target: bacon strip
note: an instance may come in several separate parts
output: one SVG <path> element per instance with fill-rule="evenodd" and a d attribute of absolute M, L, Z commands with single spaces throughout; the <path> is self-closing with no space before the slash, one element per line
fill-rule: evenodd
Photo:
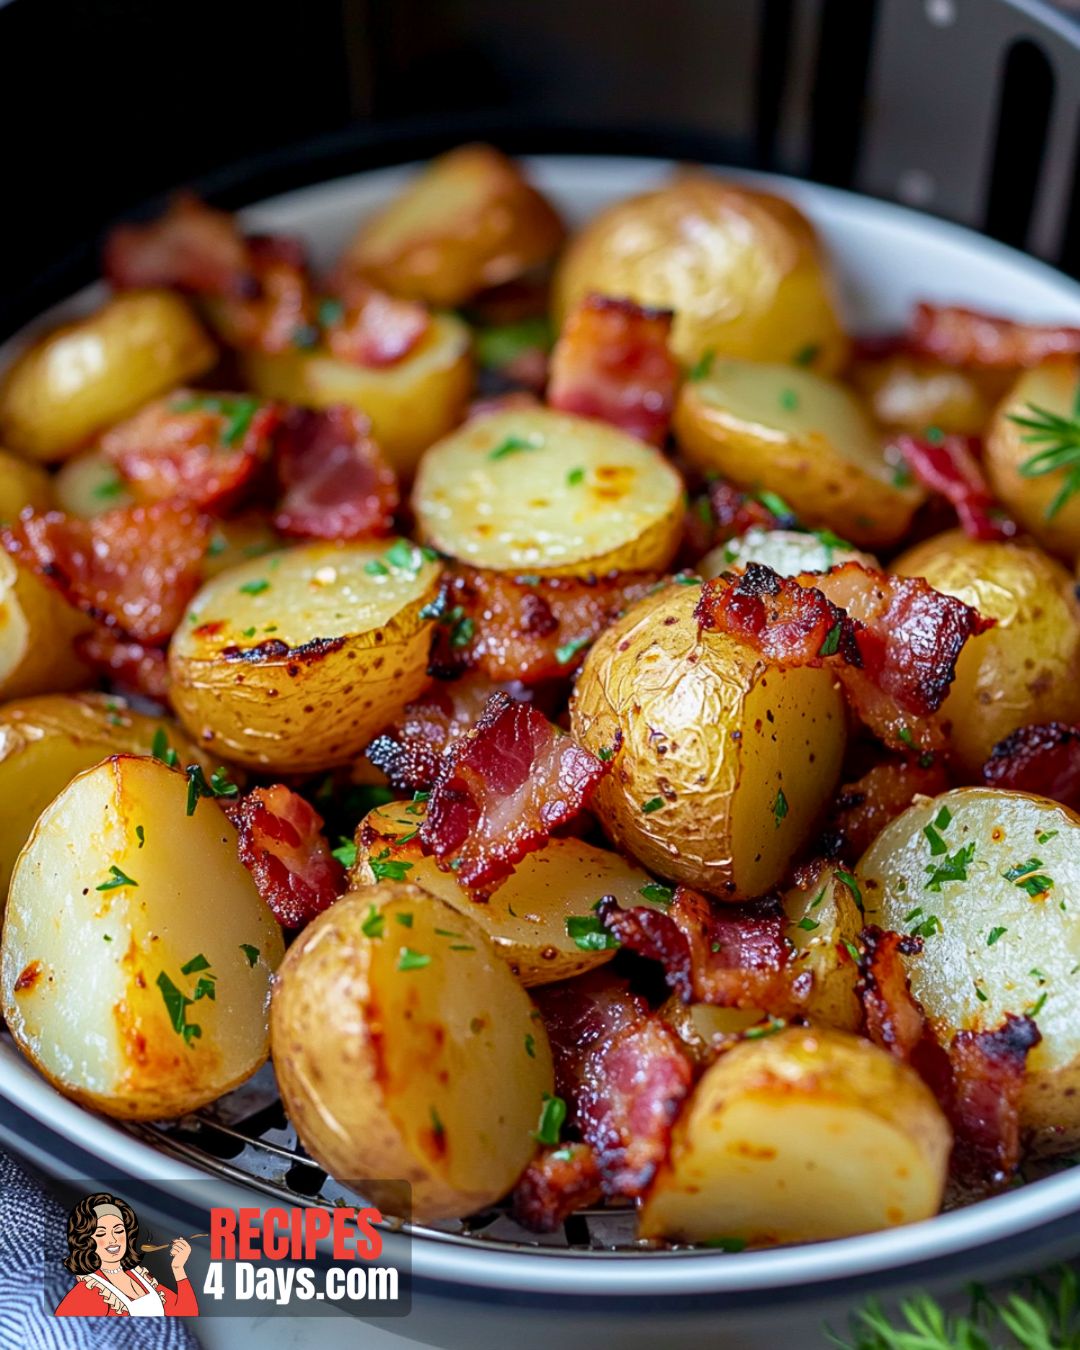
<path fill-rule="evenodd" d="M 611 768 L 555 728 L 540 712 L 501 693 L 494 693 L 473 729 L 453 744 L 441 762 L 420 834 L 425 853 L 433 853 L 443 869 L 454 870 L 461 884 L 478 892 L 490 891 L 528 853 L 542 846 L 555 828 L 577 815 L 598 781 Z"/>
<path fill-rule="evenodd" d="M 935 441 L 908 434 L 898 434 L 893 442 L 922 485 L 946 498 L 954 508 L 964 532 L 971 538 L 982 540 L 1003 540 L 1016 536 L 1017 526 L 994 498 L 973 450 L 977 442 L 972 438 L 959 435 L 943 435 Z"/>
<path fill-rule="evenodd" d="M 182 389 L 143 408 L 140 412 L 109 430 L 100 440 L 100 449 L 142 501 L 159 501 L 178 497 L 204 509 L 221 511 L 236 504 L 270 456 L 272 435 L 281 418 L 281 409 L 247 394 L 211 393 Z"/>
<path fill-rule="evenodd" d="M 341 310 L 323 321 L 324 339 L 331 353 L 341 360 L 364 367 L 379 368 L 395 364 L 414 351 L 430 330 L 432 319 L 427 309 L 419 303 L 394 297 L 356 278 L 350 278 L 341 292 Z"/>
<path fill-rule="evenodd" d="M 991 787 L 1038 794 L 1049 797 L 1075 810 L 1080 808 L 1080 727 L 1054 722 L 1023 727 L 995 745 L 982 770 L 984 782 Z"/>
<path fill-rule="evenodd" d="M 118 289 L 172 287 L 198 294 L 226 297 L 250 297 L 259 291 L 246 244 L 232 216 L 210 207 L 190 193 L 176 195 L 162 216 L 146 225 L 124 224 L 111 230 L 104 248 L 103 270 L 110 283 Z"/>
<path fill-rule="evenodd" d="M 572 1213 L 599 1202 L 603 1194 L 602 1182 L 594 1151 L 588 1144 L 579 1142 L 544 1148 L 524 1171 L 513 1192 L 513 1215 L 517 1222 L 530 1231 L 544 1233 L 556 1232 Z"/>
<path fill-rule="evenodd" d="M 569 314 L 551 356 L 547 399 L 550 407 L 604 421 L 648 443 L 661 447 L 666 440 L 679 376 L 678 367 L 667 346 L 674 314 L 669 310 L 645 309 L 629 300 L 590 294 Z"/>
<path fill-rule="evenodd" d="M 465 671 L 474 671 L 496 682 L 517 680 L 529 685 L 548 679 L 566 678 L 579 668 L 590 644 L 631 604 L 649 592 L 659 578 L 654 573 L 615 573 L 599 578 L 526 578 L 455 564 L 445 571 L 437 604 L 438 622 L 431 657 L 431 672 L 442 678 L 453 678 Z"/>
<path fill-rule="evenodd" d="M 957 599 L 938 593 L 924 579 L 893 576 L 849 562 L 824 574 L 805 574 L 797 578 L 781 578 L 766 566 L 751 562 L 742 572 L 726 573 L 704 584 L 696 613 L 701 630 L 730 632 L 779 665 L 832 666 L 854 711 L 875 734 L 894 749 L 939 749 L 945 744 L 942 731 L 929 717 L 942 704 L 955 673 L 956 662 L 966 640 L 994 625 Z"/>
<path fill-rule="evenodd" d="M 670 906 L 665 911 L 642 906 L 622 910 L 612 896 L 603 898 L 597 910 L 606 928 L 627 948 L 662 964 L 668 984 L 685 1003 L 702 1002 L 726 1007 L 763 1008 L 778 1014 L 798 1011 L 811 989 L 807 973 L 793 976 L 789 966 L 791 947 L 784 935 L 786 920 L 780 901 L 774 896 L 740 905 L 717 904 L 698 892 L 680 885 Z"/>
<path fill-rule="evenodd" d="M 948 777 L 940 760 L 935 757 L 929 761 L 891 758 L 874 765 L 857 780 L 842 787 L 836 798 L 823 834 L 822 851 L 826 856 L 854 862 L 861 856 L 885 826 L 907 809 L 916 794 L 935 796 L 949 786 Z"/>
<path fill-rule="evenodd" d="M 1022 323 L 956 306 L 938 306 L 922 303 L 916 306 L 905 346 L 909 351 L 931 357 L 947 365 L 999 369 L 1034 366 L 1052 357 L 1080 353 L 1080 328 Z"/>
<path fill-rule="evenodd" d="M 393 517 L 400 500 L 396 476 L 369 433 L 370 425 L 364 414 L 343 405 L 320 411 L 293 409 L 285 417 L 277 441 L 277 471 L 283 494 L 274 517 L 274 526 L 284 534 L 298 537 L 341 540 L 387 535 L 393 527 Z"/>
<path fill-rule="evenodd" d="M 1001 1027 L 991 1031 L 961 1031 L 955 1036 L 948 1055 L 952 1076 L 952 1119 L 955 1137 L 952 1165 L 955 1175 L 981 1187 L 1002 1187 L 1012 1178 L 1020 1159 L 1019 1111 L 1028 1054 L 1043 1038 L 1031 1017 L 1008 1014 Z"/>
<path fill-rule="evenodd" d="M 91 631 L 76 638 L 74 645 L 77 655 L 117 686 L 159 702 L 166 702 L 169 692 L 168 657 L 164 647 L 146 645 L 131 641 L 113 629 L 98 622 Z"/>
<path fill-rule="evenodd" d="M 233 803 L 221 803 L 238 832 L 239 857 L 254 879 L 258 891 L 281 925 L 298 930 L 331 905 L 345 891 L 345 870 L 333 856 L 322 833 L 323 819 L 306 800 L 280 784 L 257 788 Z"/>
<path fill-rule="evenodd" d="M 19 521 L 0 533 L 0 543 L 11 555 L 55 586 L 68 601 L 110 628 L 118 629 L 137 642 L 150 646 L 164 644 L 179 623 L 201 580 L 201 563 L 209 538 L 209 522 L 188 503 L 166 501 L 108 511 L 87 521 L 59 513 L 24 514 Z"/>
<path fill-rule="evenodd" d="M 289 236 L 259 236 L 245 239 L 249 271 L 256 283 L 244 293 L 231 295 L 216 302 L 212 311 L 214 321 L 225 340 L 232 346 L 274 353 L 317 344 L 319 333 L 315 320 L 315 306 L 303 244 Z"/>

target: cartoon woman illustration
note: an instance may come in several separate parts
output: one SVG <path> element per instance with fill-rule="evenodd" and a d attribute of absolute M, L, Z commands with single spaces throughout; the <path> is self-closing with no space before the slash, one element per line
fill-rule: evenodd
<path fill-rule="evenodd" d="M 84 1198 L 71 1211 L 68 1222 L 69 1255 L 63 1265 L 77 1277 L 77 1282 L 56 1308 L 56 1316 L 130 1316 L 134 1317 L 197 1316 L 199 1312 L 195 1292 L 184 1271 L 191 1248 L 186 1239 L 178 1238 L 171 1243 L 172 1270 L 176 1283 L 176 1291 L 160 1285 L 139 1262 L 139 1224 L 133 1209 L 122 1200 L 106 1193 L 95 1193 Z"/>

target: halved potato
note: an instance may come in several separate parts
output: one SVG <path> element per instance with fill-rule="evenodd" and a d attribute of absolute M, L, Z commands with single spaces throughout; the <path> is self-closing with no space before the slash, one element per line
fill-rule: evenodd
<path fill-rule="evenodd" d="M 430 623 L 420 612 L 436 595 L 441 568 L 426 551 L 400 540 L 308 544 L 254 559 L 214 576 L 197 594 L 170 645 L 171 701 L 182 723 L 197 742 L 237 763 L 276 772 L 312 771 L 350 762 L 395 715 L 426 686 Z"/>
<path fill-rule="evenodd" d="M 1080 720 L 1080 611 L 1072 579 L 1064 568 L 1031 543 L 974 541 L 957 529 L 918 544 L 895 560 L 891 568 L 902 575 L 925 577 L 935 589 L 956 597 L 997 622 L 995 627 L 967 641 L 959 657 L 953 684 L 937 715 L 948 729 L 950 757 L 965 777 L 981 779 L 981 768 L 996 743 L 1021 726 L 1059 720 L 1069 723 Z"/>
<path fill-rule="evenodd" d="M 904 355 L 897 355 L 883 359 L 856 363 L 849 375 L 880 425 L 919 434 L 933 426 L 946 433 L 979 435 L 992 414 L 992 404 L 984 387 L 973 373 Z"/>
<path fill-rule="evenodd" d="M 480 567 L 552 575 L 598 575 L 614 570 L 662 570 L 671 562 L 681 537 L 684 496 L 682 480 L 661 453 L 602 422 L 540 408 L 515 408 L 473 421 L 430 448 L 420 466 L 411 500 L 421 536 L 441 551 Z"/>
<path fill-rule="evenodd" d="M 682 175 L 660 189 L 619 202 L 602 212 L 573 239 L 556 270 L 554 302 L 558 326 L 585 295 L 594 292 L 676 311 L 671 348 L 689 366 L 708 353 L 755 361 L 801 361 L 829 374 L 842 367 L 847 349 L 818 242 L 810 222 L 787 200 L 696 173 Z"/>
<path fill-rule="evenodd" d="M 683 384 L 674 412 L 674 432 L 688 460 L 706 471 L 715 471 L 741 488 L 764 489 L 780 494 L 806 524 L 830 527 L 857 546 L 872 548 L 885 547 L 902 538 L 924 493 L 905 479 L 885 459 L 880 435 L 855 396 L 843 385 L 800 367 L 727 360 L 713 362 L 707 374 Z"/>
<path fill-rule="evenodd" d="M 614 751 L 614 768 L 597 786 L 592 805 L 610 838 L 650 870 L 732 901 L 760 896 L 777 882 L 794 853 L 808 838 L 838 781 L 847 733 L 843 698 L 825 669 L 780 669 L 728 634 L 700 632 L 694 614 L 700 588 L 673 583 L 637 603 L 592 646 L 579 675 L 571 705 L 572 729 L 592 753 Z"/>
<path fill-rule="evenodd" d="M 92 672 L 75 653 L 74 640 L 93 627 L 91 620 L 62 597 L 58 591 L 0 549 L 0 700 L 75 688 L 90 682 Z"/>
<path fill-rule="evenodd" d="M 235 830 L 214 800 L 203 800 L 187 815 L 188 786 L 184 775 L 153 759 L 117 756 L 77 776 L 44 811 L 15 867 L 6 912 L 0 968 L 4 1017 L 18 1047 L 61 1092 L 114 1117 L 152 1119 L 185 1114 L 229 1091 L 250 1076 L 267 1059 L 270 980 L 284 950 L 280 930 L 239 858 Z"/>
<path fill-rule="evenodd" d="M 428 333 L 408 356 L 390 366 L 366 367 L 348 363 L 322 351 L 292 350 L 272 354 L 249 349 L 239 354 L 241 369 L 253 390 L 262 395 L 318 410 L 342 403 L 363 411 L 371 421 L 372 433 L 394 470 L 403 477 L 410 478 L 423 451 L 462 420 L 472 388 L 471 336 L 466 325 L 452 314 L 435 314 Z"/>
<path fill-rule="evenodd" d="M 796 576 L 804 572 L 824 572 L 850 561 L 855 561 L 867 567 L 877 568 L 879 563 L 873 556 L 835 541 L 829 532 L 805 532 L 790 530 L 768 530 L 755 526 L 745 533 L 712 550 L 701 559 L 694 570 L 704 578 L 709 579 L 753 561 L 765 564 L 782 576 Z"/>
<path fill-rule="evenodd" d="M 14 863 L 41 812 L 76 774 L 115 753 L 150 754 L 156 738 L 165 735 L 168 747 L 176 751 L 182 764 L 200 762 L 208 771 L 212 763 L 186 739 L 168 719 L 149 716 L 133 709 L 122 697 L 90 692 L 75 694 L 53 694 L 0 705 L 0 915 Z"/>
<path fill-rule="evenodd" d="M 107 460 L 100 450 L 90 449 L 67 459 L 53 479 L 58 508 L 68 514 L 82 518 L 91 518 L 111 509 L 134 505 L 136 500 L 114 464 Z"/>
<path fill-rule="evenodd" d="M 24 508 L 31 507 L 36 511 L 46 510 L 52 505 L 53 497 L 50 479 L 43 468 L 0 449 L 0 527 L 15 521 Z"/>
<path fill-rule="evenodd" d="M 705 1072 L 675 1125 L 670 1153 L 645 1199 L 639 1226 L 642 1237 L 689 1241 L 734 1238 L 755 1245 L 812 1241 L 869 1232 L 932 1217 L 940 1208 L 951 1144 L 951 1128 L 932 1094 L 914 1071 L 863 1038 L 832 1030 L 789 1028 L 770 1036 L 747 1040 L 725 1053 Z"/>
<path fill-rule="evenodd" d="M 1029 440 L 1035 429 L 1015 422 L 1014 417 L 1037 421 L 1045 413 L 1068 419 L 1074 418 L 1080 382 L 1080 361 L 1061 359 L 1023 372 L 995 412 L 985 443 L 985 465 L 992 489 L 1011 513 L 1048 551 L 1073 561 L 1080 555 L 1080 493 L 1068 492 L 1059 500 L 1072 469 L 1064 466 L 1049 473 L 1030 476 L 1023 471 L 1037 455 L 1053 446 L 1053 439 Z"/>
<path fill-rule="evenodd" d="M 790 888 L 781 899 L 788 919 L 786 936 L 795 948 L 791 969 L 798 975 L 809 974 L 813 980 L 804 1010 L 812 1024 L 856 1032 L 862 1023 L 862 1007 L 857 991 L 859 972 L 845 945 L 855 943 L 865 923 L 860 909 L 861 897 L 850 883 L 858 884 L 850 874 L 828 869 L 811 884 Z"/>
<path fill-rule="evenodd" d="M 526 856 L 486 903 L 477 903 L 457 882 L 454 873 L 441 871 L 433 858 L 424 856 L 415 834 L 424 819 L 425 808 L 421 803 L 395 802 L 371 810 L 356 830 L 357 861 L 350 882 L 357 891 L 382 876 L 403 872 L 407 880 L 474 919 L 525 987 L 571 978 L 608 961 L 616 948 L 595 945 L 603 934 L 585 935 L 578 941 L 567 932 L 567 920 L 594 918 L 593 908 L 602 897 L 613 894 L 623 907 L 650 905 L 649 888 L 664 892 L 646 873 L 609 850 L 599 849 L 573 837 L 554 837 L 541 849 Z"/>
<path fill-rule="evenodd" d="M 361 224 L 341 263 L 344 269 L 369 279 L 395 294 L 447 307 L 456 306 L 484 289 L 505 283 L 549 259 L 562 241 L 563 227 L 552 207 L 527 181 L 518 166 L 491 146 L 476 144 L 459 147 L 433 160 L 396 198 Z"/>
<path fill-rule="evenodd" d="M 17 359 L 0 383 L 0 439 L 20 454 L 46 461 L 66 458 L 99 431 L 131 413 L 145 402 L 206 371 L 216 359 L 215 348 L 184 300 L 170 291 L 133 291 L 115 296 L 93 314 L 64 326 L 38 340 Z"/>
<path fill-rule="evenodd" d="M 1030 1052 L 1020 1122 L 1039 1149 L 1066 1150 L 1080 1142 L 1080 822 L 1074 813 L 1046 798 L 983 788 L 966 788 L 915 803 L 881 833 L 857 866 L 869 922 L 903 932 L 918 930 L 923 936 L 923 952 L 905 959 L 913 990 L 945 1045 L 959 1030 L 996 1030 L 1007 1013 L 1033 1016 L 1043 1041 Z"/>
<path fill-rule="evenodd" d="M 265 516 L 255 510 L 234 517 L 215 521 L 202 567 L 204 580 L 208 580 L 240 564 L 279 551 L 286 542 L 277 533 Z"/>
<path fill-rule="evenodd" d="M 412 1218 L 421 1221 L 467 1214 L 504 1196 L 530 1159 L 545 1097 L 554 1091 L 551 1051 L 538 1011 L 475 922 L 415 886 L 386 883 L 348 894 L 307 927 L 290 949 L 277 978 L 271 1013 L 274 1064 L 285 1106 L 305 1148 L 327 1171 L 391 1213 L 400 1213 L 400 1188 L 387 1178 L 411 1184 Z"/>

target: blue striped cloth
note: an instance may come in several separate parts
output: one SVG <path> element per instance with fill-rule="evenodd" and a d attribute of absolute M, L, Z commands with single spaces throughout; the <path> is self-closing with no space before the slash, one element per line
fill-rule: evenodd
<path fill-rule="evenodd" d="M 0 1152 L 0 1350 L 139 1350 L 199 1350 L 199 1344 L 185 1318 L 132 1319 L 123 1317 L 55 1318 L 51 1312 L 72 1286 L 73 1278 L 57 1260 L 46 1260 L 46 1253 L 66 1252 L 67 1213 L 19 1163 Z"/>

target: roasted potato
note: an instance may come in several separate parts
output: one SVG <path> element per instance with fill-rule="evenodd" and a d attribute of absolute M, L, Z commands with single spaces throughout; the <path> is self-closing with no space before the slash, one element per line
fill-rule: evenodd
<path fill-rule="evenodd" d="M 855 877 L 841 870 L 828 869 L 810 885 L 793 887 L 784 894 L 782 901 L 788 920 L 786 935 L 795 949 L 791 967 L 798 976 L 807 973 L 813 978 L 804 1013 L 814 1024 L 853 1032 L 859 1030 L 862 1020 L 862 1007 L 857 992 L 859 971 L 847 952 L 847 943 L 855 943 L 865 922 L 860 909 L 861 897 Z"/>
<path fill-rule="evenodd" d="M 343 544 L 312 543 L 257 558 L 214 576 L 196 595 L 169 648 L 171 698 L 178 717 L 196 741 L 215 753 L 251 767 L 278 772 L 312 771 L 350 762 L 425 684 L 431 622 L 420 613 L 436 596 L 440 569 L 427 551 L 402 540 Z"/>
<path fill-rule="evenodd" d="M 615 751 L 614 768 L 597 786 L 592 805 L 613 842 L 655 873 L 734 901 L 759 896 L 774 885 L 830 800 L 839 776 L 846 734 L 843 699 L 826 669 L 781 669 L 766 662 L 740 641 L 724 633 L 700 633 L 693 613 L 700 589 L 672 583 L 633 606 L 591 649 L 580 672 L 571 705 L 572 729 L 592 753 Z"/>
<path fill-rule="evenodd" d="M 184 1114 L 229 1091 L 250 1076 L 267 1058 L 270 979 L 283 951 L 281 932 L 238 856 L 235 830 L 214 800 L 202 800 L 187 814 L 188 785 L 183 774 L 153 759 L 117 755 L 77 776 L 43 812 L 15 866 L 6 913 L 0 968 L 4 1018 L 19 1048 L 61 1092 L 111 1116 L 153 1119 Z"/>
<path fill-rule="evenodd" d="M 1055 720 L 1080 721 L 1080 608 L 1066 570 L 1030 543 L 971 541 L 961 530 L 954 530 L 916 545 L 894 561 L 893 570 L 903 575 L 925 577 L 935 589 L 958 598 L 998 622 L 994 628 L 968 640 L 958 660 L 955 678 L 938 715 L 949 732 L 949 756 L 964 775 L 977 780 L 993 746 L 1020 726 Z"/>
<path fill-rule="evenodd" d="M 672 995 L 658 1010 L 659 1015 L 676 1033 L 695 1061 L 702 1066 L 709 1066 L 721 1051 L 731 1048 L 747 1030 L 758 1025 L 771 1026 L 770 1018 L 760 1010 L 731 1008 L 702 1003 L 685 1004 L 678 995 Z"/>
<path fill-rule="evenodd" d="M 240 564 L 278 551 L 286 544 L 263 515 L 253 511 L 215 522 L 203 563 L 203 577 L 208 580 Z"/>
<path fill-rule="evenodd" d="M 260 395 L 319 410 L 340 403 L 357 408 L 370 418 L 373 435 L 390 464 L 401 477 L 410 478 L 423 451 L 461 421 L 473 386 L 469 328 L 452 314 L 434 315 L 430 330 L 413 352 L 391 366 L 367 367 L 345 362 L 321 350 L 293 350 L 270 354 L 254 350 L 242 352 L 239 359 L 247 382 Z"/>
<path fill-rule="evenodd" d="M 769 1036 L 747 1040 L 725 1053 L 705 1072 L 675 1125 L 670 1152 L 645 1199 L 639 1224 L 642 1237 L 704 1242 L 727 1236 L 756 1245 L 812 1241 L 869 1232 L 932 1217 L 940 1207 L 951 1144 L 951 1129 L 935 1099 L 916 1072 L 864 1039 L 833 1030 L 790 1028 Z"/>
<path fill-rule="evenodd" d="M 423 458 L 414 487 L 412 503 L 421 537 L 443 552 L 480 567 L 549 575 L 598 575 L 614 570 L 661 570 L 671 562 L 681 537 L 684 500 L 682 480 L 661 453 L 604 423 L 540 408 L 514 408 L 473 421 L 433 446 Z"/>
<path fill-rule="evenodd" d="M 37 511 L 47 510 L 53 503 L 52 485 L 48 476 L 43 468 L 0 449 L 0 527 L 13 522 L 25 508 L 30 507 Z"/>
<path fill-rule="evenodd" d="M 628 298 L 639 304 L 675 310 L 672 350 L 689 366 L 709 354 L 754 361 L 799 361 L 830 374 L 842 368 L 847 350 L 822 255 L 811 224 L 789 201 L 701 174 L 687 174 L 656 190 L 612 205 L 589 223 L 571 242 L 557 269 L 553 296 L 558 324 L 589 293 Z"/>
<path fill-rule="evenodd" d="M 743 534 L 712 550 L 701 559 L 694 570 L 704 578 L 710 579 L 734 568 L 744 567 L 749 561 L 765 564 L 782 576 L 795 576 L 805 572 L 825 572 L 850 560 L 875 569 L 880 565 L 873 556 L 845 545 L 826 531 L 808 532 L 789 530 L 768 530 L 753 526 Z"/>
<path fill-rule="evenodd" d="M 115 753 L 150 754 L 157 737 L 165 736 L 183 763 L 200 762 L 209 770 L 210 764 L 167 719 L 149 716 L 133 709 L 122 697 L 86 692 L 27 698 L 0 706 L 0 915 L 14 863 L 41 812 L 76 774 Z"/>
<path fill-rule="evenodd" d="M 276 982 L 271 1013 L 273 1057 L 283 1100 L 304 1147 L 326 1170 L 393 1214 L 401 1199 L 390 1178 L 411 1183 L 413 1219 L 422 1221 L 467 1214 L 504 1196 L 530 1159 L 545 1097 L 554 1091 L 551 1051 L 539 1014 L 475 921 L 416 887 L 400 883 L 369 887 L 344 897 L 309 925 L 290 949 Z"/>
<path fill-rule="evenodd" d="M 387 205 L 363 222 L 343 258 L 342 269 L 367 279 L 397 295 L 447 307 L 457 306 L 481 290 L 510 281 L 551 258 L 563 239 L 562 222 L 545 199 L 527 182 L 517 165 L 489 145 L 462 146 L 434 160 Z"/>
<path fill-rule="evenodd" d="M 913 991 L 946 1046 L 959 1030 L 996 1030 L 1007 1013 L 1033 1016 L 1043 1039 L 1028 1055 L 1028 1072 L 1021 1104 L 1021 1125 L 1041 1150 L 1066 1150 L 1080 1143 L 1080 985 L 1075 974 L 1080 957 L 1080 817 L 1049 799 L 986 788 L 965 788 L 918 801 L 881 833 L 857 866 L 868 921 L 901 932 L 917 930 L 923 937 L 923 952 L 905 959 Z"/>
<path fill-rule="evenodd" d="M 97 432 L 133 412 L 145 402 L 206 371 L 215 362 L 216 350 L 184 299 L 169 291 L 135 291 L 115 296 L 93 314 L 49 333 L 24 351 L 0 381 L 0 442 L 33 459 L 48 461 L 69 457 Z"/>
<path fill-rule="evenodd" d="M 1037 428 L 1017 423 L 1014 418 L 1043 421 L 1046 413 L 1073 421 L 1080 384 L 1080 363 L 1074 360 L 1058 360 L 1024 372 L 996 410 L 986 439 L 985 464 L 992 489 L 1014 517 L 1048 550 L 1071 561 L 1080 556 L 1080 496 L 1068 486 L 1073 467 L 1060 467 L 1048 473 L 1034 472 L 1043 466 L 1036 457 L 1056 444 L 1053 435 L 1036 440 L 1028 439 L 1038 433 Z"/>
<path fill-rule="evenodd" d="M 933 426 L 946 433 L 979 435 L 991 416 L 993 402 L 987 395 L 987 388 L 970 372 L 903 355 L 896 355 L 885 359 L 857 363 L 849 374 L 877 421 L 883 426 L 918 434 Z"/>
<path fill-rule="evenodd" d="M 650 904 L 650 893 L 670 900 L 670 891 L 618 855 L 571 837 L 554 837 L 541 850 L 528 854 L 485 903 L 476 903 L 451 872 L 441 871 L 432 857 L 425 857 L 415 836 L 426 811 L 421 803 L 395 802 L 370 811 L 356 831 L 357 862 L 351 873 L 351 885 L 358 890 L 384 876 L 403 872 L 410 881 L 475 920 L 525 987 L 564 980 L 604 963 L 614 955 L 615 943 L 604 947 L 601 933 L 585 932 L 572 937 L 566 925 L 577 918 L 587 925 L 600 898 L 612 894 L 625 907 Z"/>
<path fill-rule="evenodd" d="M 857 399 L 846 387 L 801 368 L 728 360 L 713 362 L 707 374 L 683 384 L 674 414 L 674 431 L 688 461 L 707 471 L 717 472 L 741 488 L 764 489 L 780 494 L 806 524 L 831 527 L 858 546 L 872 549 L 893 544 L 905 534 L 924 493 L 905 481 L 886 460 L 879 434 Z"/>
<path fill-rule="evenodd" d="M 91 449 L 76 455 L 65 461 L 53 479 L 57 507 L 69 515 L 89 519 L 111 509 L 134 505 L 136 500 L 115 466 L 97 449 Z"/>
<path fill-rule="evenodd" d="M 92 677 L 90 669 L 77 657 L 73 643 L 92 627 L 92 621 L 64 599 L 58 591 L 0 549 L 0 700 L 48 692 L 65 691 L 88 683 Z"/>

